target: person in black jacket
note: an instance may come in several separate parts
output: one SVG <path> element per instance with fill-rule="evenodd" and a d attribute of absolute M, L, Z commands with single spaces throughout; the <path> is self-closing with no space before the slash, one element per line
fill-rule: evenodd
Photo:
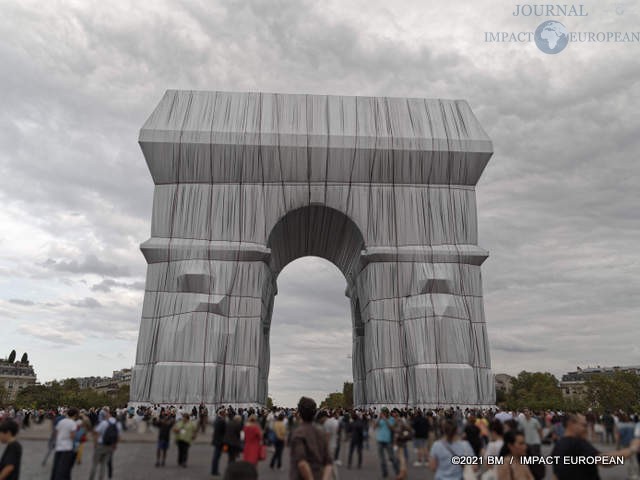
<path fill-rule="evenodd" d="M 464 428 L 464 438 L 471 446 L 473 450 L 476 457 L 480 457 L 482 454 L 482 441 L 480 437 L 480 429 L 476 425 L 476 417 L 473 415 L 469 415 L 467 422 Z"/>
<path fill-rule="evenodd" d="M 22 453 L 22 447 L 16 438 L 19 428 L 18 424 L 13 419 L 6 419 L 0 425 L 0 442 L 7 445 L 0 459 L 0 479 L 5 480 L 19 480 L 20 468 Z"/>
<path fill-rule="evenodd" d="M 218 412 L 213 424 L 213 433 L 212 444 L 214 447 L 214 451 L 211 470 L 211 474 L 215 476 L 219 476 L 219 462 L 223 451 L 224 439 L 226 431 L 226 424 L 225 411 L 221 408 Z"/>
<path fill-rule="evenodd" d="M 351 434 L 348 461 L 348 468 L 351 469 L 353 451 L 357 449 L 358 459 L 358 469 L 360 469 L 362 465 L 362 451 L 364 436 L 364 432 L 366 425 L 364 421 L 354 411 L 352 414 L 352 420 L 347 427 L 347 432 Z"/>
<path fill-rule="evenodd" d="M 165 466 L 166 458 L 166 454 L 169 447 L 171 430 L 175 422 L 175 418 L 167 412 L 163 410 L 160 415 L 160 417 L 153 420 L 153 425 L 158 428 L 158 436 L 156 456 L 156 460 L 155 467 Z"/>
<path fill-rule="evenodd" d="M 227 422 L 223 439 L 223 444 L 228 448 L 228 459 L 229 463 L 235 462 L 237 457 L 242 451 L 241 433 L 243 428 L 242 419 L 241 415 L 237 415 Z"/>
<path fill-rule="evenodd" d="M 429 435 L 430 427 L 428 419 L 423 414 L 419 408 L 412 420 L 411 425 L 415 433 L 414 442 L 414 446 L 416 449 L 417 457 L 413 465 L 417 467 L 428 464 L 428 453 L 427 444 Z"/>

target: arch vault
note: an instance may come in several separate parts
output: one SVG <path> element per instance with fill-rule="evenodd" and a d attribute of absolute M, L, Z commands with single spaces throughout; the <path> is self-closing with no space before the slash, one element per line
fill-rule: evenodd
<path fill-rule="evenodd" d="M 140 131 L 140 144 L 155 184 L 151 238 L 140 246 L 148 264 L 145 296 L 131 391 L 132 403 L 265 405 L 269 365 L 269 333 L 278 273 L 290 262 L 306 254 L 327 258 L 344 273 L 352 309 L 354 400 L 359 406 L 491 406 L 495 400 L 483 306 L 480 266 L 489 254 L 477 246 L 475 187 L 492 153 L 492 144 L 465 101 L 283 94 L 168 91 Z"/>

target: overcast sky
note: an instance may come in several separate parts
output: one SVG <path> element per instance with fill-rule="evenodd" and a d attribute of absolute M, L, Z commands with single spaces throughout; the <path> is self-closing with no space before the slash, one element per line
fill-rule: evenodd
<path fill-rule="evenodd" d="M 0 202 L 0 356 L 28 351 L 40 381 L 73 376 L 104 375 L 133 364 L 140 320 L 146 265 L 138 245 L 149 237 L 153 184 L 137 142 L 138 131 L 167 88 L 466 99 L 493 141 L 495 153 L 478 185 L 479 244 L 491 253 L 483 268 L 485 303 L 494 372 L 516 374 L 522 370 L 547 370 L 559 375 L 578 366 L 640 364 L 640 114 L 640 44 L 571 44 L 558 55 L 543 54 L 533 43 L 501 44 L 484 42 L 486 31 L 533 31 L 546 17 L 513 17 L 514 2 L 361 1 L 163 2 L 21 2 L 0 1 Z M 279 403 L 293 403 L 303 392 L 319 399 L 351 378 L 351 330 L 344 278 L 329 261 L 306 258 L 290 264 L 281 274 L 272 325 L 272 359 L 269 391 Z M 589 17 L 558 18 L 572 31 L 639 31 L 640 4 L 605 0 L 585 3 Z"/>

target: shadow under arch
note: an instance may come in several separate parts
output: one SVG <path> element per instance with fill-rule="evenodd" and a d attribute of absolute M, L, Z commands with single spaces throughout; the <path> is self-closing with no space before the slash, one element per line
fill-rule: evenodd
<path fill-rule="evenodd" d="M 269 264 L 276 277 L 288 263 L 305 256 L 316 256 L 326 259 L 336 265 L 346 278 L 348 283 L 352 285 L 358 272 L 361 253 L 365 248 L 364 238 L 357 224 L 345 214 L 333 208 L 317 204 L 312 204 L 291 211 L 281 217 L 273 227 L 268 238 L 267 246 L 271 251 L 271 256 Z"/>
<path fill-rule="evenodd" d="M 267 245 L 271 252 L 269 264 L 275 280 L 286 265 L 302 257 L 313 256 L 323 258 L 334 264 L 343 274 L 347 282 L 345 294 L 350 299 L 353 338 L 352 357 L 352 370 L 354 385 L 354 405 L 366 405 L 364 342 L 364 331 L 359 300 L 355 294 L 355 282 L 361 266 L 361 256 L 366 247 L 361 230 L 351 218 L 338 210 L 321 204 L 312 204 L 288 212 L 274 225 L 269 235 Z M 273 311 L 273 297 L 269 306 L 269 319 Z M 265 332 L 267 337 L 270 324 Z"/>

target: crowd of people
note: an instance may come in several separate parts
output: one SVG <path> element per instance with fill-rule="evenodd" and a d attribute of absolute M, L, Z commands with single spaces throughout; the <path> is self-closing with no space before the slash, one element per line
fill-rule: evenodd
<path fill-rule="evenodd" d="M 0 441 L 7 445 L 0 461 L 0 480 L 19 479 L 21 450 L 17 437 L 20 428 L 29 429 L 32 422 L 51 421 L 51 435 L 43 466 L 52 453 L 51 480 L 70 480 L 74 465 L 82 463 L 85 444 L 90 440 L 94 444 L 90 478 L 112 478 L 114 455 L 124 430 L 133 429 L 143 433 L 152 427 L 157 433 L 155 468 L 165 467 L 172 438 L 177 448 L 177 464 L 184 469 L 188 467 L 190 446 L 199 434 L 207 434 L 207 428 L 212 427 L 211 442 L 213 448 L 210 474 L 220 477 L 222 460 L 226 456 L 226 478 L 257 478 L 257 466 L 260 461 L 267 461 L 271 469 L 282 470 L 284 448 L 289 447 L 291 479 L 330 479 L 345 458 L 347 469 L 362 469 L 363 450 L 377 456 L 382 477 L 387 479 L 392 469 L 395 480 L 408 479 L 409 466 L 432 469 L 437 480 L 538 480 L 545 478 L 547 466 L 543 463 L 528 464 L 521 460 L 528 456 L 541 456 L 543 444 L 552 444 L 551 456 L 560 458 L 586 456 L 600 459 L 598 463 L 607 465 L 607 459 L 626 458 L 629 479 L 640 479 L 638 468 L 640 441 L 639 417 L 626 412 L 580 413 L 487 410 L 398 408 L 342 409 L 318 409 L 313 399 L 302 397 L 297 408 L 274 408 L 270 409 L 222 407 L 210 418 L 209 409 L 203 404 L 194 407 L 149 405 L 111 410 L 107 407 L 79 410 L 73 407 L 48 410 L 0 410 Z M 550 467 L 558 480 L 599 478 L 597 464 L 564 464 L 557 462 Z M 610 445 L 610 451 L 602 453 L 592 445 L 594 441 Z"/>

